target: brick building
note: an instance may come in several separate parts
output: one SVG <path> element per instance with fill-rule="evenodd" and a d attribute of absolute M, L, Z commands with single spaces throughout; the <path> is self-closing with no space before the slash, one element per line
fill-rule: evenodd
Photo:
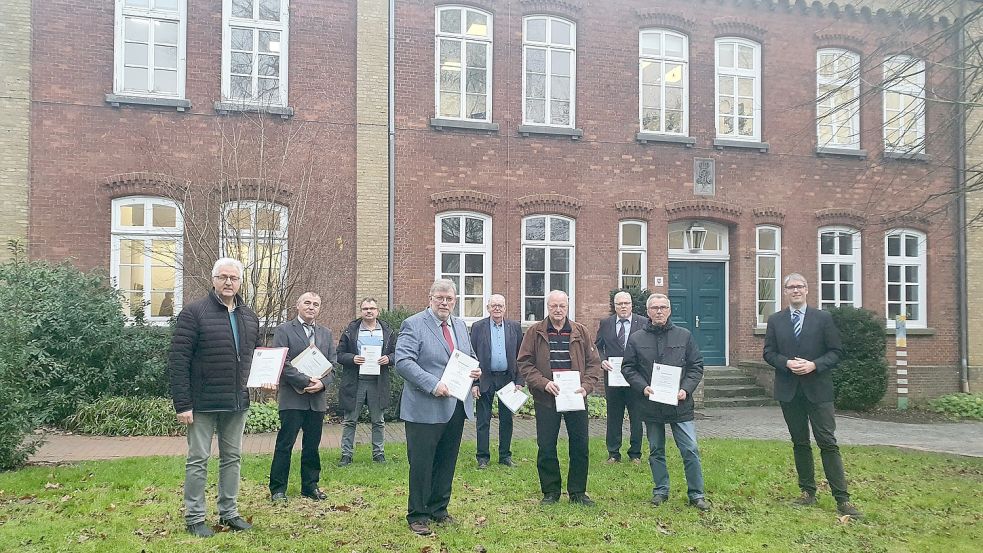
<path fill-rule="evenodd" d="M 31 39 L 31 0 L 12 0 L 5 2 L 4 15 L 0 20 L 0 260 L 8 259 L 8 240 L 18 240 L 22 242 L 26 239 L 28 223 L 28 191 L 30 112 Z"/>
<path fill-rule="evenodd" d="M 878 9 L 799 2 L 666 1 L 480 0 L 459 3 L 425 0 L 396 3 L 396 174 L 395 295 L 398 302 L 420 305 L 425 286 L 436 274 L 462 282 L 461 316 L 481 317 L 488 293 L 505 293 L 511 317 L 543 318 L 543 296 L 554 287 L 570 292 L 573 316 L 592 327 L 607 313 L 611 289 L 639 285 L 671 296 L 677 322 L 695 331 L 709 364 L 759 363 L 765 317 L 782 306 L 779 277 L 793 270 L 811 281 L 811 305 L 859 305 L 884 315 L 887 328 L 899 312 L 909 315 L 909 378 L 912 398 L 958 389 L 955 240 L 960 223 L 937 203 L 923 203 L 931 194 L 952 190 L 953 113 L 932 99 L 949 97 L 955 86 L 954 75 L 938 62 L 947 52 L 918 46 L 947 22 L 905 17 Z"/>

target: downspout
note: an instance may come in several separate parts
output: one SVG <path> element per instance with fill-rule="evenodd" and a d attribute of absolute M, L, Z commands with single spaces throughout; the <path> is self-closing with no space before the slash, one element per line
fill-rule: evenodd
<path fill-rule="evenodd" d="M 393 296 L 394 292 L 394 241 L 395 219 L 395 119 L 395 73 L 394 62 L 395 32 L 394 28 L 395 16 L 395 0 L 389 0 L 388 5 L 388 156 L 388 245 L 387 260 L 388 272 L 387 309 L 392 310 L 394 306 Z"/>
<path fill-rule="evenodd" d="M 956 180 L 958 223 L 959 228 L 957 245 L 958 251 L 958 281 L 960 380 L 961 392 L 969 393 L 968 366 L 968 312 L 967 241 L 966 170 L 967 147 L 966 142 L 966 116 L 965 73 L 966 69 L 965 42 L 965 35 L 967 31 L 965 17 L 965 0 L 959 0 L 959 18 L 960 24 L 956 26 L 957 33 L 956 40 L 957 93 L 958 99 L 956 106 L 957 112 L 956 136 L 957 154 L 957 169 Z"/>

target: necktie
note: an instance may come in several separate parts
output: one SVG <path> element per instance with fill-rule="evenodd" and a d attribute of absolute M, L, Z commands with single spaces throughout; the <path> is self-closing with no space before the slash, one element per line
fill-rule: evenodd
<path fill-rule="evenodd" d="M 454 345 L 448 325 L 446 321 L 443 321 L 441 324 L 443 335 L 446 342 L 450 351 L 454 351 Z"/>
<path fill-rule="evenodd" d="M 314 345 L 314 324 L 303 323 L 304 330 L 309 340 L 309 345 Z"/>
<path fill-rule="evenodd" d="M 797 340 L 800 336 L 802 328 L 802 319 L 801 312 L 797 309 L 793 313 L 792 318 L 793 330 Z"/>
<path fill-rule="evenodd" d="M 626 345 L 626 338 L 625 323 L 628 321 L 625 319 L 619 319 L 619 324 L 617 334 L 617 339 L 624 349 Z"/>

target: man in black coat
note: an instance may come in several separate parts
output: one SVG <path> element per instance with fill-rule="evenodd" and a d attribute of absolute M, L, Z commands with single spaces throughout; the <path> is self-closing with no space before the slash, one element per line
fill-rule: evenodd
<path fill-rule="evenodd" d="M 662 294 L 652 294 L 645 304 L 652 324 L 629 338 L 623 362 L 623 372 L 632 389 L 635 412 L 645 422 L 650 446 L 649 462 L 654 482 L 652 503 L 657 506 L 668 500 L 670 483 L 665 456 L 665 425 L 669 424 L 683 461 L 689 504 L 704 512 L 711 508 L 705 497 L 704 484 L 695 428 L 693 395 L 703 375 L 703 358 L 694 338 L 688 330 L 676 326 L 670 321 L 671 307 L 669 298 Z M 677 405 L 665 404 L 650 400 L 649 396 L 654 392 L 650 384 L 655 363 L 682 368 L 678 391 L 676 395 Z"/>
<path fill-rule="evenodd" d="M 299 432 L 303 431 L 300 471 L 301 475 L 301 495 L 317 502 L 327 497 L 318 485 L 321 467 L 319 452 L 324 417 L 327 409 L 326 388 L 334 379 L 333 371 L 320 378 L 310 378 L 288 363 L 313 345 L 331 362 L 335 362 L 335 346 L 330 329 L 315 322 L 322 306 L 320 296 L 312 292 L 305 292 L 296 301 L 297 317 L 278 326 L 274 333 L 273 347 L 288 347 L 287 361 L 281 373 L 278 390 L 278 405 L 280 422 L 270 472 L 270 489 L 272 501 L 278 503 L 287 501 L 286 493 L 292 450 Z"/>
<path fill-rule="evenodd" d="M 816 503 L 815 472 L 809 433 L 810 423 L 819 448 L 824 470 L 839 511 L 843 515 L 860 516 L 860 512 L 850 501 L 843 463 L 835 437 L 834 396 L 832 373 L 842 354 L 840 335 L 830 314 L 820 309 L 807 309 L 808 284 L 801 274 L 793 273 L 784 278 L 784 292 L 790 307 L 773 314 L 768 318 L 763 354 L 764 360 L 775 368 L 774 396 L 780 403 L 793 445 L 793 452 L 801 495 L 793 502 L 798 505 L 811 505 Z"/>
<path fill-rule="evenodd" d="M 339 391 L 339 405 L 344 414 L 340 466 L 352 464 L 356 426 L 363 404 L 367 404 L 372 425 L 372 455 L 375 462 L 385 463 L 384 446 L 384 412 L 389 406 L 391 393 L 390 375 L 395 347 L 395 335 L 390 326 L 378 318 L 379 309 L 375 298 L 367 297 L 360 302 L 361 317 L 351 322 L 341 336 L 337 349 L 338 361 L 343 366 Z M 362 367 L 366 360 L 362 353 L 363 346 L 380 346 L 381 350 L 379 374 L 363 374 Z"/>
<path fill-rule="evenodd" d="M 606 430 L 606 442 L 608 453 L 608 463 L 620 463 L 625 411 L 628 411 L 630 433 L 628 455 L 631 461 L 638 464 L 641 458 L 642 422 L 633 412 L 630 388 L 610 385 L 610 372 L 615 369 L 608 358 L 623 358 L 626 345 L 630 335 L 648 326 L 650 322 L 648 318 L 633 314 L 632 309 L 632 296 L 627 292 L 618 292 L 613 299 L 616 314 L 601 321 L 595 343 L 604 369 L 607 425 Z"/>
<path fill-rule="evenodd" d="M 219 459 L 218 496 L 219 523 L 234 531 L 248 530 L 252 526 L 238 513 L 237 500 L 240 476 L 241 442 L 249 406 L 247 384 L 254 348 L 260 345 L 258 317 L 238 295 L 243 271 L 243 263 L 231 258 L 220 258 L 212 269 L 213 291 L 207 296 L 184 307 L 178 317 L 172 338 L 168 361 L 168 370 L 171 394 L 179 422 L 188 426 L 188 450 L 184 491 L 185 519 L 188 532 L 198 537 L 209 537 L 214 534 L 205 521 L 205 491 L 208 464 L 213 436 L 218 434 Z"/>
<path fill-rule="evenodd" d="M 470 335 L 472 345 L 480 365 L 483 369 L 478 385 L 472 390 L 477 399 L 476 414 L 477 447 L 476 456 L 479 469 L 487 468 L 490 460 L 490 423 L 495 392 L 508 384 L 521 387 L 523 381 L 517 370 L 516 363 L 518 348 L 524 336 L 519 321 L 505 319 L 506 308 L 504 295 L 494 294 L 489 297 L 487 307 L 489 317 L 477 321 L 472 325 Z M 513 413 L 499 401 L 499 463 L 511 467 L 516 465 L 512 459 L 511 444 L 513 429 Z"/>

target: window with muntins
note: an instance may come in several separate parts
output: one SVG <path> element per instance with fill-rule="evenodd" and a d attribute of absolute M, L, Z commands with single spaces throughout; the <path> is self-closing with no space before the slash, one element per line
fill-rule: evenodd
<path fill-rule="evenodd" d="M 115 0 L 115 61 L 114 94 L 172 98 L 185 98 L 186 28 L 186 0 Z"/>
<path fill-rule="evenodd" d="M 907 229 L 901 229 L 888 232 L 885 238 L 887 325 L 893 327 L 895 323 L 895 316 L 905 315 L 909 327 L 925 327 L 927 322 L 926 293 L 926 259 L 927 243 L 925 233 Z"/>
<path fill-rule="evenodd" d="M 528 320 L 541 320 L 547 316 L 545 298 L 551 290 L 560 290 L 566 292 L 569 297 L 569 317 L 573 319 L 575 295 L 574 290 L 575 220 L 566 217 L 551 215 L 533 215 L 525 218 L 522 223 L 522 297 L 523 319 Z"/>
<path fill-rule="evenodd" d="M 573 127 L 575 123 L 576 32 L 575 23 L 552 16 L 529 16 L 523 20 L 523 119 L 525 124 L 565 127 Z"/>
<path fill-rule="evenodd" d="M 842 227 L 826 227 L 818 230 L 819 298 L 819 308 L 824 309 L 846 306 L 861 308 L 861 277 L 862 273 L 861 256 L 861 234 L 858 230 Z"/>
<path fill-rule="evenodd" d="M 436 219 L 435 256 L 435 277 L 453 281 L 457 289 L 457 298 L 454 315 L 469 321 L 475 321 L 485 316 L 485 307 L 491 288 L 491 265 L 492 261 L 491 240 L 492 219 L 482 214 L 464 212 L 439 214 Z"/>
<path fill-rule="evenodd" d="M 756 287 L 757 323 L 760 327 L 765 325 L 769 316 L 781 309 L 779 298 L 781 272 L 781 228 L 773 226 L 758 226 L 756 230 Z"/>
<path fill-rule="evenodd" d="M 761 95 L 761 49 L 759 44 L 748 40 L 737 38 L 718 38 L 715 44 L 716 58 L 716 137 L 721 138 L 754 141 L 760 141 Z"/>
<path fill-rule="evenodd" d="M 240 292 L 247 301 L 251 301 L 261 318 L 272 316 L 286 303 L 284 299 L 288 252 L 288 211 L 285 206 L 261 201 L 233 201 L 225 204 L 223 209 L 221 255 L 239 259 L 245 267 Z"/>
<path fill-rule="evenodd" d="M 647 242 L 647 224 L 643 221 L 622 221 L 619 225 L 619 288 L 625 288 L 642 289 L 646 288 Z"/>
<path fill-rule="evenodd" d="M 462 6 L 439 6 L 436 10 L 436 70 L 435 110 L 437 117 L 488 122 L 491 118 L 492 16 L 482 11 Z"/>
<path fill-rule="evenodd" d="M 856 53 L 840 49 L 820 49 L 817 53 L 817 134 L 819 147 L 827 147 L 859 149 L 860 145 L 860 56 Z"/>
<path fill-rule="evenodd" d="M 658 29 L 646 29 L 639 33 L 639 107 L 640 131 L 647 132 L 683 135 L 688 134 L 688 42 L 686 36 L 673 31 Z"/>
<path fill-rule="evenodd" d="M 884 146 L 886 151 L 912 154 L 923 153 L 925 145 L 925 64 L 919 59 L 907 56 L 894 56 L 885 60 L 884 67 L 883 107 L 884 113 Z"/>
<path fill-rule="evenodd" d="M 222 94 L 225 101 L 261 106 L 287 106 L 288 4 L 290 0 L 223 0 L 223 11 Z"/>

